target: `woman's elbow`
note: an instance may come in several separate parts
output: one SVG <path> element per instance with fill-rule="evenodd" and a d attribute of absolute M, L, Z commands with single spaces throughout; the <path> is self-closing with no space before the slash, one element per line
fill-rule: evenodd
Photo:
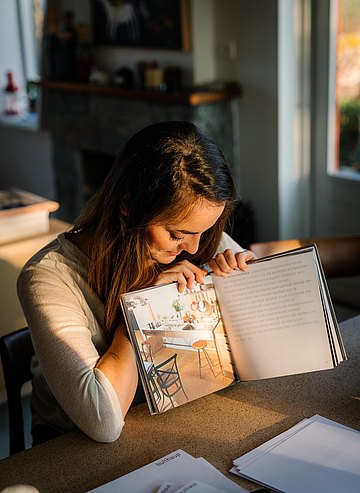
<path fill-rule="evenodd" d="M 124 426 L 124 421 L 116 423 L 108 424 L 101 423 L 96 425 L 94 423 L 93 426 L 84 427 L 84 426 L 80 427 L 81 431 L 88 436 L 93 440 L 102 443 L 110 443 L 116 441 L 120 436 Z"/>

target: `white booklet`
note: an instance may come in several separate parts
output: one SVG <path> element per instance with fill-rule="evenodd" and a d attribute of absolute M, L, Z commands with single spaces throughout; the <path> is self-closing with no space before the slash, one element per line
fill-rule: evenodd
<path fill-rule="evenodd" d="M 121 301 L 130 339 L 134 348 L 140 375 L 151 413 L 156 414 L 217 391 L 236 382 L 276 377 L 333 368 L 347 358 L 316 246 L 310 246 L 256 260 L 250 264 L 248 272 L 237 271 L 225 278 L 207 274 L 204 285 L 196 284 L 193 289 L 179 293 L 175 283 L 148 288 L 124 294 Z"/>
<path fill-rule="evenodd" d="M 246 493 L 247 491 L 229 479 L 208 462 L 202 458 L 196 458 L 182 450 L 178 450 L 145 466 L 104 485 L 92 490 L 88 493 L 161 493 L 202 493 L 206 492 L 211 493 Z"/>
<path fill-rule="evenodd" d="M 321 492 L 332 493 L 358 493 L 360 489 L 360 432 L 318 415 L 302 421 L 283 433 L 233 461 L 234 466 L 231 470 L 233 473 L 267 487 L 274 491 L 290 493 L 317 493 Z"/>

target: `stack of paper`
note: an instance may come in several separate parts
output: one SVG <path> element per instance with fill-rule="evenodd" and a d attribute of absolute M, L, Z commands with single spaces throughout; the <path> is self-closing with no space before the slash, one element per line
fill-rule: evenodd
<path fill-rule="evenodd" d="M 290 493 L 317 493 L 321 492 L 332 493 L 358 493 L 360 489 L 360 432 L 320 416 L 316 415 L 311 418 L 302 421 L 290 429 L 239 458 L 233 461 L 234 467 L 231 472 L 250 480 L 268 487 L 275 491 Z"/>
<path fill-rule="evenodd" d="M 227 478 L 203 458 L 195 458 L 182 450 L 178 450 L 130 473 L 91 491 L 99 493 L 116 493 L 123 492 L 130 493 L 134 492 L 139 493 L 243 493 L 248 491 Z"/>

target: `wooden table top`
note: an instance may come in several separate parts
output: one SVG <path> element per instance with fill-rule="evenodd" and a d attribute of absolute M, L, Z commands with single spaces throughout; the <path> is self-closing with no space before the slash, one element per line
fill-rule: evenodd
<path fill-rule="evenodd" d="M 360 315 L 344 322 L 340 326 L 349 359 L 335 369 L 246 383 L 241 383 L 155 416 L 150 416 L 146 403 L 132 408 L 126 417 L 124 429 L 119 439 L 113 443 L 107 444 L 94 442 L 79 431 L 75 431 L 6 459 L 0 460 L 0 489 L 13 484 L 32 484 L 42 493 L 84 492 L 106 483 L 178 449 L 182 449 L 195 456 L 202 456 L 232 480 L 250 490 L 256 490 L 257 486 L 228 472 L 234 459 L 289 428 L 304 418 L 319 414 L 356 429 L 360 431 Z"/>

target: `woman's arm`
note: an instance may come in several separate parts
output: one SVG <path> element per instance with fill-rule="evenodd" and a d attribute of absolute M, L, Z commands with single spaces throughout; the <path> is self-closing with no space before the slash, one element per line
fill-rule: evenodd
<path fill-rule="evenodd" d="M 134 353 L 131 343 L 127 335 L 125 326 L 122 324 L 116 329 L 112 343 L 106 353 L 101 357 L 96 366 L 110 381 L 118 397 L 123 416 L 124 418 L 134 398 L 138 381 L 138 375 Z"/>
<path fill-rule="evenodd" d="M 48 386 L 59 404 L 75 425 L 91 438 L 101 442 L 110 442 L 116 440 L 121 433 L 124 423 L 123 417 L 127 410 L 127 400 L 118 398 L 118 393 L 105 373 L 97 367 L 100 357 L 104 358 L 108 351 L 113 352 L 114 347 L 108 349 L 102 332 L 103 314 L 102 306 L 88 286 L 85 280 L 58 259 L 48 259 L 40 265 L 30 266 L 20 274 L 18 281 L 18 293 L 27 322 L 30 328 L 35 350 Z M 117 387 L 124 386 L 124 393 L 129 392 L 130 400 L 133 386 L 133 363 L 128 341 L 123 339 L 120 331 L 113 343 L 123 356 L 122 363 L 124 371 L 116 375 Z M 113 367 L 112 372 L 114 376 L 116 371 Z M 125 410 L 121 407 L 124 402 Z"/>

